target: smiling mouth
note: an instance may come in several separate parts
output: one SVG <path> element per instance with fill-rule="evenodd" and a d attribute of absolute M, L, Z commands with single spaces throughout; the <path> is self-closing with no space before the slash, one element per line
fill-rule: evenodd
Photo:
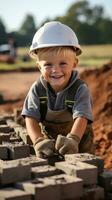
<path fill-rule="evenodd" d="M 63 77 L 63 75 L 59 76 L 51 76 L 51 78 L 55 79 L 59 79 Z"/>

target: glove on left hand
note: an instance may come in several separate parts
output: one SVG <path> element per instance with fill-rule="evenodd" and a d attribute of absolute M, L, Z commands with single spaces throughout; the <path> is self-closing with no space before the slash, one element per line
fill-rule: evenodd
<path fill-rule="evenodd" d="M 78 145 L 80 141 L 80 138 L 78 136 L 70 134 L 69 133 L 66 137 L 61 135 L 58 135 L 56 142 L 55 147 L 58 152 L 63 155 L 66 154 L 71 154 L 78 153 L 79 149 L 78 150 Z"/>
<path fill-rule="evenodd" d="M 38 138 L 35 143 L 34 146 L 35 152 L 38 157 L 45 158 L 52 156 L 53 156 L 53 155 L 55 151 L 55 144 L 53 139 Z"/>

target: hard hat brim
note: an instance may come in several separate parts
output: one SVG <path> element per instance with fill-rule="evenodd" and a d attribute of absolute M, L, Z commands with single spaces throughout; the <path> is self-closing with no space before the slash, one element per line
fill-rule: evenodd
<path fill-rule="evenodd" d="M 47 48 L 51 47 L 55 47 L 64 46 L 62 47 L 67 46 L 69 46 L 74 48 L 74 52 L 75 51 L 77 56 L 81 54 L 82 52 L 82 51 L 79 45 L 77 46 L 70 45 L 66 44 L 60 44 L 62 45 L 58 44 L 48 44 L 44 45 L 46 44 L 40 44 L 42 45 L 38 45 L 34 47 L 32 44 L 29 51 L 29 53 L 35 53 L 33 52 L 37 49 Z"/>

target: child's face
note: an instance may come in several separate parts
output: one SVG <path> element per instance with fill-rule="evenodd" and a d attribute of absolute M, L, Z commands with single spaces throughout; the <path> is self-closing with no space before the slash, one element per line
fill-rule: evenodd
<path fill-rule="evenodd" d="M 40 59 L 38 63 L 40 67 L 40 72 L 41 70 L 42 75 L 47 82 L 49 82 L 49 83 L 53 89 L 57 92 L 58 92 L 64 89 L 67 85 L 71 76 L 71 74 L 73 70 L 76 66 L 78 61 L 77 60 L 73 54 L 69 55 L 66 55 L 66 56 L 62 54 L 58 55 L 52 55 L 49 54 L 45 55 Z"/>

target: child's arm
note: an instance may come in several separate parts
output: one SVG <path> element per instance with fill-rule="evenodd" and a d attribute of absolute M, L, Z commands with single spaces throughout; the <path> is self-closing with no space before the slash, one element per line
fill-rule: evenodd
<path fill-rule="evenodd" d="M 75 135 L 79 137 L 80 141 L 86 129 L 87 123 L 88 122 L 87 119 L 86 119 L 82 117 L 79 117 L 75 119 L 74 123 L 70 132 L 71 135 Z"/>
<path fill-rule="evenodd" d="M 25 117 L 26 127 L 29 135 L 33 143 L 34 144 L 37 138 L 42 137 L 43 137 L 42 133 L 41 132 L 41 128 L 39 124 L 36 119 L 29 117 Z"/>
<path fill-rule="evenodd" d="M 87 119 L 86 119 L 82 117 L 79 117 L 75 119 L 74 123 L 70 132 L 66 137 L 61 135 L 58 135 L 55 146 L 56 150 L 58 150 L 60 154 L 64 155 L 65 154 L 72 153 L 70 154 L 77 153 L 78 153 L 79 149 L 78 148 L 80 141 L 85 131 L 87 124 Z"/>
<path fill-rule="evenodd" d="M 49 157 L 53 155 L 55 150 L 55 147 L 54 140 L 49 139 L 45 139 L 42 133 L 41 132 L 41 128 L 37 120 L 33 118 L 29 117 L 25 117 L 26 125 L 27 130 L 30 137 L 34 145 L 34 149 L 37 156 L 43 158 Z"/>

